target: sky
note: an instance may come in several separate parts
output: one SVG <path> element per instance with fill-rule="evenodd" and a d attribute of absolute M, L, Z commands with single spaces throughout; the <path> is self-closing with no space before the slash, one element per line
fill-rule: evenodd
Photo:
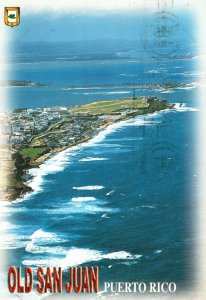
<path fill-rule="evenodd" d="M 26 41 L 60 41 L 58 42 L 67 41 L 93 40 L 100 39 L 111 39 L 119 37 L 123 39 L 132 39 L 137 32 L 140 26 L 140 20 L 138 16 L 120 15 L 99 16 L 83 15 L 76 13 L 65 13 L 60 16 L 49 15 L 45 13 L 45 16 L 41 14 L 41 17 L 37 14 L 30 17 L 26 16 L 22 16 L 21 21 L 21 25 L 15 28 L 12 28 L 12 33 L 14 37 Z"/>
<path fill-rule="evenodd" d="M 6 28 L 7 34 L 7 38 L 10 39 L 10 43 L 28 42 L 62 42 L 100 40 L 112 40 L 116 39 L 129 40 L 140 40 L 146 26 L 150 24 L 155 15 L 154 13 L 145 13 L 145 11 L 121 12 L 112 11 L 107 14 L 93 14 L 76 11 L 75 12 L 65 11 L 60 14 L 55 15 L 49 11 L 46 11 L 33 14 L 29 14 L 21 9 L 21 22 L 19 26 Z M 191 35 L 194 20 L 193 16 L 185 12 L 172 12 L 172 16 L 173 14 L 177 20 L 178 24 L 181 29 L 180 34 L 181 39 L 188 39 L 187 34 Z"/>
<path fill-rule="evenodd" d="M 180 16 L 182 32 L 179 34 L 184 38 L 192 33 L 191 42 L 197 34 L 194 31 L 196 27 L 195 20 L 191 21 L 191 17 L 187 20 L 183 17 L 189 13 L 195 14 L 193 19 L 198 19 L 198 16 L 201 11 L 206 11 L 206 0 L 102 0 L 43 0 L 39 1 L 33 0 L 10 0 L 8 1 L 1 1 L 0 6 L 0 29 L 1 37 L 4 42 L 0 44 L 0 55 L 7 49 L 11 48 L 15 44 L 28 41 L 41 42 L 64 42 L 106 39 L 111 40 L 119 38 L 123 40 L 136 40 L 140 39 L 143 31 L 142 27 L 146 26 L 147 20 L 143 16 L 149 15 L 149 19 L 156 11 L 169 11 Z M 6 5 L 13 6 L 20 6 L 21 10 L 21 22 L 19 26 L 11 28 L 4 24 L 3 12 Z"/>

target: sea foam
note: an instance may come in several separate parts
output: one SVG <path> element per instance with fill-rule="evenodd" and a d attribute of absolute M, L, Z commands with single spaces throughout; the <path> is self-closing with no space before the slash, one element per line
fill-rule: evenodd
<path fill-rule="evenodd" d="M 82 162 L 95 161 L 104 161 L 109 159 L 107 158 L 93 157 L 87 157 L 79 160 Z"/>
<path fill-rule="evenodd" d="M 94 197 L 73 197 L 72 200 L 74 202 L 83 202 L 94 201 L 97 199 Z"/>
<path fill-rule="evenodd" d="M 67 251 L 67 252 L 64 258 L 52 258 L 50 257 L 45 259 L 25 260 L 23 262 L 24 265 L 33 266 L 59 266 L 63 268 L 64 269 L 68 269 L 66 268 L 76 266 L 91 262 L 100 261 L 104 259 L 109 260 L 134 260 L 138 259 L 143 255 L 132 255 L 131 253 L 124 251 L 120 251 L 108 253 L 104 253 L 101 251 L 83 248 L 72 248 Z"/>
<path fill-rule="evenodd" d="M 1 233 L 1 240 L 0 249 L 16 249 L 25 248 L 28 242 L 28 237 L 27 235 L 15 234 Z"/>
<path fill-rule="evenodd" d="M 60 237 L 56 234 L 52 232 L 47 232 L 42 229 L 38 229 L 29 237 L 30 241 L 27 244 L 25 248 L 26 251 L 32 253 L 40 253 L 61 254 L 66 253 L 63 247 L 58 246 L 52 247 L 47 245 L 66 242 L 67 240 L 64 239 Z"/>
<path fill-rule="evenodd" d="M 196 112 L 200 110 L 199 109 L 191 107 L 188 107 L 184 104 L 186 103 L 175 103 L 174 108 L 175 111 L 184 112 L 188 112 L 188 111 L 192 112 Z"/>
<path fill-rule="evenodd" d="M 51 232 L 47 232 L 41 229 L 39 229 L 35 231 L 30 237 L 30 239 L 34 242 L 41 242 L 45 243 L 52 242 L 52 243 L 62 241 L 56 234 Z"/>
<path fill-rule="evenodd" d="M 66 254 L 66 250 L 62 247 L 58 246 L 57 247 L 41 246 L 36 245 L 30 242 L 30 243 L 27 244 L 25 250 L 30 253 L 36 254 L 43 253 L 47 253 L 57 255 L 62 255 Z"/>
<path fill-rule="evenodd" d="M 73 187 L 74 190 L 100 190 L 104 188 L 104 186 L 100 186 L 97 185 L 93 186 L 85 186 Z"/>

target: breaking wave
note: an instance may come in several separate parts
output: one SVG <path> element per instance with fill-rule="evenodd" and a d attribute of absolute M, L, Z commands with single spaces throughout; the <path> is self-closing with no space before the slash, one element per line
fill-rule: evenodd
<path fill-rule="evenodd" d="M 73 197 L 71 201 L 76 202 L 83 202 L 94 201 L 97 199 L 94 197 Z"/>
<path fill-rule="evenodd" d="M 55 246 L 53 247 L 48 245 L 54 244 L 61 243 L 68 241 L 60 237 L 56 234 L 52 232 L 48 232 L 41 229 L 37 229 L 29 238 L 30 240 L 26 245 L 25 249 L 27 252 L 36 254 L 39 253 L 48 253 L 56 255 L 60 254 L 62 255 L 66 253 L 65 249 L 63 247 L 59 246 Z"/>
<path fill-rule="evenodd" d="M 49 258 L 45 259 L 25 260 L 24 259 L 23 264 L 29 266 L 52 266 L 50 267 L 57 266 L 62 267 L 63 271 L 69 267 L 77 266 L 86 263 L 104 260 L 104 259 L 109 260 L 134 260 L 138 259 L 143 256 L 141 255 L 132 255 L 131 253 L 124 251 L 120 251 L 108 253 L 103 253 L 102 251 L 80 248 L 71 248 L 71 249 L 67 251 L 65 257 L 63 258 Z"/>
<path fill-rule="evenodd" d="M 62 238 L 61 240 L 56 234 L 51 232 L 47 232 L 41 229 L 39 229 L 35 231 L 30 237 L 30 238 L 32 241 L 33 242 L 44 243 L 42 244 L 49 243 L 62 242 Z"/>
<path fill-rule="evenodd" d="M 108 158 L 104 158 L 94 157 L 87 157 L 79 160 L 82 162 L 93 161 L 101 161 L 108 160 Z"/>
<path fill-rule="evenodd" d="M 85 186 L 73 187 L 74 190 L 100 190 L 104 188 L 104 186 L 100 186 L 97 185 L 93 186 Z"/>
<path fill-rule="evenodd" d="M 182 112 L 186 112 L 189 111 L 194 112 L 199 111 L 199 109 L 191 107 L 188 107 L 184 104 L 186 103 L 175 103 L 174 108 L 174 110 Z"/>

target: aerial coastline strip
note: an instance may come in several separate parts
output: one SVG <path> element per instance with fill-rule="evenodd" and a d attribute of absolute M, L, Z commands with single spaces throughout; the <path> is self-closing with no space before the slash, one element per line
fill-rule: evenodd
<path fill-rule="evenodd" d="M 139 116 L 167 109 L 172 109 L 175 105 L 152 96 L 147 96 L 143 97 L 137 97 L 94 102 L 85 105 L 72 107 L 68 108 L 58 107 L 38 109 L 17 109 L 10 114 L 10 125 L 9 140 L 12 151 L 11 160 L 13 164 L 9 174 L 12 179 L 8 184 L 10 188 L 6 200 L 14 200 L 28 192 L 32 192 L 32 188 L 25 183 L 30 179 L 27 170 L 39 167 L 43 162 L 57 153 L 83 144 L 94 138 L 97 134 L 110 125 L 138 117 Z"/>

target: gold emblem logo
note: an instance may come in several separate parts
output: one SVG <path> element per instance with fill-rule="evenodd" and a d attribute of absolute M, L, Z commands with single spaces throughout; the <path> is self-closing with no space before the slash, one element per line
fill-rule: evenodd
<path fill-rule="evenodd" d="M 19 25 L 20 21 L 20 7 L 5 7 L 4 14 L 4 18 L 5 24 L 12 27 L 15 26 Z"/>

